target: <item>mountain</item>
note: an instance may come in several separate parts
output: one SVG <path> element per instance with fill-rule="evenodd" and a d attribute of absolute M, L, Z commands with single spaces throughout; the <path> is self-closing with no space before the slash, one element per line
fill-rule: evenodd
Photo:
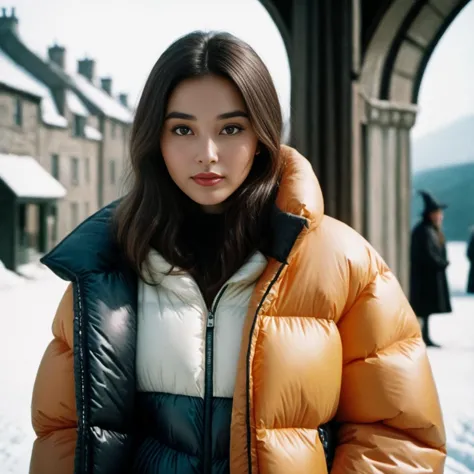
<path fill-rule="evenodd" d="M 469 237 L 469 228 L 474 225 L 474 153 L 468 163 L 446 166 L 415 173 L 412 179 L 413 188 L 415 192 L 419 190 L 426 190 L 432 193 L 438 201 L 445 203 L 449 206 L 445 211 L 444 230 L 447 240 L 464 241 Z M 423 207 L 422 199 L 417 193 L 412 200 L 412 226 L 418 220 Z"/>
<path fill-rule="evenodd" d="M 421 137 L 414 139 L 412 145 L 412 154 L 413 172 L 423 171 L 429 169 L 474 161 L 474 116 L 461 118 L 437 131 Z"/>

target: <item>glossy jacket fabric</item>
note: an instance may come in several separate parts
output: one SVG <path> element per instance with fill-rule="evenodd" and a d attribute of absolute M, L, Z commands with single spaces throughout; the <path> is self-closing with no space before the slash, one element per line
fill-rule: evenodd
<path fill-rule="evenodd" d="M 324 215 L 320 188 L 308 162 L 292 149 L 281 147 L 286 166 L 276 203 L 281 212 L 275 214 L 272 255 L 253 292 L 244 326 L 233 399 L 230 435 L 230 473 L 235 474 L 328 472 L 320 426 L 332 420 L 338 424 L 337 443 L 331 474 L 444 472 L 445 436 L 438 398 L 417 320 L 396 279 L 370 245 L 349 227 Z M 57 274 L 74 282 L 61 301 L 53 326 L 55 338 L 46 351 L 38 373 L 33 398 L 33 424 L 38 437 L 32 452 L 31 474 L 71 474 L 75 463 L 77 473 L 110 473 L 131 472 L 137 400 L 135 364 L 136 348 L 136 286 L 99 222 L 110 218 L 110 210 L 101 213 L 62 243 L 44 260 Z"/>
<path fill-rule="evenodd" d="M 171 265 L 153 249 L 148 255 L 147 282 L 139 280 L 136 371 L 137 375 L 137 433 L 135 437 L 136 450 L 133 455 L 134 472 L 192 473 L 211 472 L 215 474 L 229 473 L 230 430 L 233 393 L 243 325 L 255 284 L 267 265 L 267 258 L 258 250 L 228 279 L 216 295 L 209 310 L 195 280 L 186 271 L 171 272 Z"/>

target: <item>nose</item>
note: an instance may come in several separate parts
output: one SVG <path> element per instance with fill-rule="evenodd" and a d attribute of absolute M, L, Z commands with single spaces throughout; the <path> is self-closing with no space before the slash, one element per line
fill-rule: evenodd
<path fill-rule="evenodd" d="M 211 139 L 206 139 L 202 143 L 198 152 L 196 156 L 196 161 L 200 164 L 207 165 L 218 162 L 218 151 L 216 143 Z"/>

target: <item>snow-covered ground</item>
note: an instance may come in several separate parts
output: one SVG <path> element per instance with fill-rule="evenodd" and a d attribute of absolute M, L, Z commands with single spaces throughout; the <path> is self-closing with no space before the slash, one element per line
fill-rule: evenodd
<path fill-rule="evenodd" d="M 28 280 L 6 274 L 0 267 L 0 332 L 2 336 L 0 347 L 0 451 L 0 474 L 27 474 L 32 443 L 34 439 L 30 419 L 31 394 L 36 372 L 44 350 L 51 337 L 51 322 L 66 284 L 39 266 L 32 266 L 21 269 Z M 449 269 L 449 277 L 453 298 L 453 314 L 434 316 L 432 323 L 432 335 L 434 340 L 443 345 L 442 349 L 430 349 L 429 353 L 442 404 L 448 436 L 448 457 L 445 474 L 474 474 L 474 297 L 465 294 L 468 263 L 465 257 L 465 243 L 449 243 L 449 258 L 452 263 Z"/>
<path fill-rule="evenodd" d="M 474 295 L 465 294 L 469 265 L 466 255 L 466 244 L 458 242 L 451 242 L 448 247 L 449 259 L 452 264 L 448 268 L 448 277 L 453 298 L 453 313 L 445 315 L 432 316 L 432 338 L 437 342 L 442 345 L 442 349 L 429 349 L 429 354 L 442 405 L 448 437 L 448 459 L 446 465 L 445 474 L 474 474 Z"/>

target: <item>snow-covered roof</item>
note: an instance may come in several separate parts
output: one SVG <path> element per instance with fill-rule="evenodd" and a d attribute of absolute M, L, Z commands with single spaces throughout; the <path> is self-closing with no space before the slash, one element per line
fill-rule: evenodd
<path fill-rule="evenodd" d="M 91 126 L 87 125 L 86 125 L 84 130 L 85 132 L 85 137 L 90 140 L 99 141 L 101 141 L 103 137 L 99 130 L 98 130 Z"/>
<path fill-rule="evenodd" d="M 131 123 L 133 119 L 131 111 L 125 107 L 114 98 L 79 74 L 72 74 L 71 76 L 80 92 L 93 104 L 107 116 L 115 119 L 124 123 Z"/>
<path fill-rule="evenodd" d="M 90 115 L 86 107 L 85 106 L 73 91 L 67 89 L 66 94 L 66 101 L 68 109 L 75 115 L 86 117 Z"/>
<path fill-rule="evenodd" d="M 66 189 L 39 164 L 37 160 L 30 156 L 22 156 L 10 154 L 0 154 L 0 178 L 13 193 L 18 197 L 22 198 L 45 199 L 58 199 L 63 198 L 66 194 Z"/>
<path fill-rule="evenodd" d="M 0 49 L 0 83 L 2 83 L 13 89 L 38 97 L 43 97 L 44 93 L 44 86 L 40 83 L 24 69 L 18 65 Z"/>
<path fill-rule="evenodd" d="M 62 128 L 67 127 L 67 121 L 58 111 L 50 90 L 45 85 L 16 63 L 0 49 L 0 82 L 11 88 L 37 97 L 41 99 L 41 107 L 42 119 L 46 124 Z"/>
<path fill-rule="evenodd" d="M 42 119 L 44 123 L 53 126 L 63 128 L 68 128 L 68 122 L 66 118 L 58 113 L 55 101 L 51 92 L 48 88 L 45 91 L 45 96 L 41 100 L 41 109 Z"/>

